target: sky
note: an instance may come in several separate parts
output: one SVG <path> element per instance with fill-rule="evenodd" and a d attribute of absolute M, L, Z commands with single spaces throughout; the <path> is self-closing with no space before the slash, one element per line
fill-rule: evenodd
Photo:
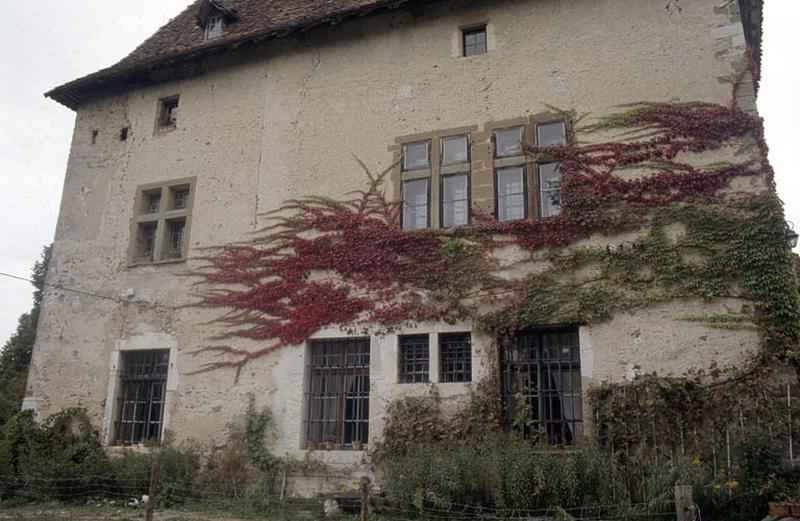
<path fill-rule="evenodd" d="M 191 0 L 139 0 L 132 2 L 117 0 L 0 0 L 0 88 L 0 272 L 28 277 L 43 247 L 53 240 L 74 122 L 73 111 L 43 97 L 43 93 L 53 87 L 115 63 L 189 4 Z M 761 90 L 758 101 L 759 112 L 764 119 L 771 164 L 775 170 L 779 194 L 786 206 L 787 220 L 794 222 L 800 232 L 800 176 L 792 156 L 800 144 L 800 103 L 796 94 L 800 88 L 800 30 L 800 0 L 765 0 Z M 32 287 L 28 283 L 0 276 L 0 346 L 14 333 L 19 315 L 29 310 L 32 302 Z"/>

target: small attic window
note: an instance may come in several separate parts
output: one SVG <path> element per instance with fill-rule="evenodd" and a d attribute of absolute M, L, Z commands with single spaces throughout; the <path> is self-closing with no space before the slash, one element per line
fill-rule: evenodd
<path fill-rule="evenodd" d="M 219 13 L 209 16 L 206 22 L 204 36 L 205 40 L 209 40 L 221 37 L 224 33 L 225 20 L 223 15 Z"/>

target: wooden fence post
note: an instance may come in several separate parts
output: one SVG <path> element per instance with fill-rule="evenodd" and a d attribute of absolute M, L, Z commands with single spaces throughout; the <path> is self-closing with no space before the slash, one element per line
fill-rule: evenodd
<path fill-rule="evenodd" d="M 369 499 L 370 479 L 367 477 L 361 477 L 361 491 L 362 495 L 361 500 L 361 512 L 360 521 L 369 521 Z"/>
<path fill-rule="evenodd" d="M 153 521 L 153 516 L 155 501 L 157 481 L 158 479 L 158 463 L 153 463 L 151 467 L 151 471 L 148 495 L 148 500 L 146 512 L 146 521 Z"/>
<path fill-rule="evenodd" d="M 689 485 L 676 485 L 674 489 L 676 513 L 677 513 L 677 521 L 695 521 L 695 510 L 693 498 L 692 487 Z"/>

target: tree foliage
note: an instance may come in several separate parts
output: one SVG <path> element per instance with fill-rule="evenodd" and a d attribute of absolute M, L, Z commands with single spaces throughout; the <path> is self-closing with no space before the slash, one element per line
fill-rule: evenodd
<path fill-rule="evenodd" d="M 35 340 L 39 314 L 44 291 L 44 285 L 51 254 L 52 246 L 47 246 L 42 249 L 41 257 L 35 264 L 32 271 L 32 279 L 35 289 L 32 309 L 19 317 L 16 331 L 8 340 L 0 353 L 0 425 L 2 425 L 19 410 L 25 390 L 27 375 Z"/>

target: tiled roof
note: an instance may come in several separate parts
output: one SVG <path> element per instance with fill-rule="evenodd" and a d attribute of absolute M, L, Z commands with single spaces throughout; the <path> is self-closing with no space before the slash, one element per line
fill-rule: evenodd
<path fill-rule="evenodd" d="M 378 10 L 394 9 L 404 5 L 417 4 L 431 0 L 197 0 L 117 64 L 57 87 L 46 93 L 47 96 L 73 109 L 97 92 L 112 89 L 117 90 L 163 80 L 181 74 L 191 74 L 191 69 L 181 72 L 178 66 L 198 57 L 257 43 L 266 39 L 284 36 L 294 31 L 307 29 L 322 24 L 333 24 L 355 16 L 363 16 Z M 761 23 L 762 0 L 739 0 L 747 40 L 753 49 L 756 61 L 760 61 Z M 210 6 L 223 11 L 231 22 L 227 25 L 223 36 L 206 41 L 200 19 L 208 14 Z M 162 73 L 150 74 L 161 69 Z"/>
<path fill-rule="evenodd" d="M 45 95 L 71 108 L 75 108 L 93 93 L 115 86 L 122 87 L 151 82 L 149 72 L 160 67 L 175 65 L 185 60 L 262 41 L 266 39 L 283 36 L 295 30 L 305 30 L 317 25 L 329 23 L 333 24 L 354 16 L 362 16 L 381 9 L 392 9 L 407 4 L 412 0 L 197 0 L 171 20 L 130 54 L 115 65 L 54 88 Z M 226 25 L 224 36 L 206 41 L 199 17 L 207 5 L 212 3 L 222 8 L 237 19 Z"/>

